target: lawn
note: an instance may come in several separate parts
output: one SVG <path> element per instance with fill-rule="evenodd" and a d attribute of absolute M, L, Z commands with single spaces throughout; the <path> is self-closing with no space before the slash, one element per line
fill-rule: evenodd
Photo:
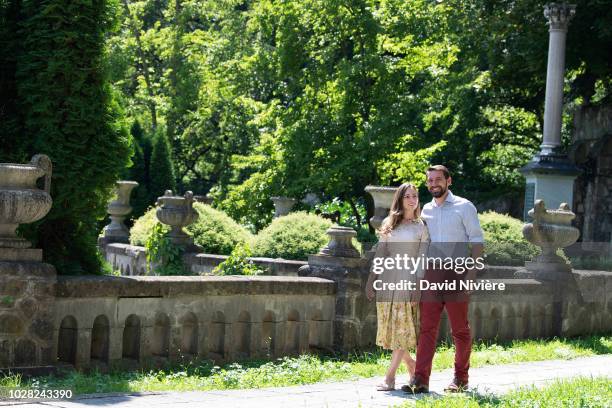
<path fill-rule="evenodd" d="M 297 357 L 286 357 L 275 360 L 255 360 L 218 366 L 208 360 L 185 364 L 175 364 L 159 370 L 115 371 L 108 373 L 92 372 L 87 374 L 71 371 L 60 377 L 48 376 L 25 380 L 16 375 L 0 378 L 0 387 L 70 388 L 77 394 L 111 392 L 213 390 L 255 388 L 296 385 L 384 375 L 389 359 L 389 353 L 380 350 L 344 356 L 324 356 L 304 355 Z M 557 359 L 570 359 L 578 357 L 612 353 L 612 335 L 572 338 L 560 338 L 544 340 L 518 340 L 502 343 L 481 342 L 474 344 L 471 360 L 472 368 L 485 365 Z M 442 344 L 438 349 L 434 361 L 434 371 L 453 367 L 454 347 Z M 406 372 L 402 366 L 400 373 Z"/>
<path fill-rule="evenodd" d="M 417 401 L 416 407 L 451 408 L 471 408 L 482 407 L 489 408 L 540 407 L 544 408 L 563 407 L 607 408 L 612 406 L 612 379 L 603 377 L 597 378 L 580 377 L 567 380 L 560 380 L 542 388 L 528 387 L 520 388 L 498 397 L 494 395 L 461 394 L 451 395 L 446 395 L 440 398 L 428 397 Z M 414 407 L 414 402 L 401 404 L 401 408 Z"/>

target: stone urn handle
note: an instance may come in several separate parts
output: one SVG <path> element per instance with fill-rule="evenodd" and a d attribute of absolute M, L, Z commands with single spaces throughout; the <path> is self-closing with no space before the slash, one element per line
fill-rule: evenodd
<path fill-rule="evenodd" d="M 44 189 L 46 193 L 50 194 L 51 183 L 52 171 L 52 163 L 50 159 L 47 155 L 42 154 L 38 154 L 33 156 L 31 160 L 31 164 L 32 164 L 39 168 L 43 170 L 45 175 L 44 184 Z"/>
<path fill-rule="evenodd" d="M 194 196 L 192 191 L 187 191 L 184 195 L 185 200 L 186 202 L 187 212 L 190 217 L 191 217 L 194 211 L 193 207 L 192 205 L 194 200 Z"/>

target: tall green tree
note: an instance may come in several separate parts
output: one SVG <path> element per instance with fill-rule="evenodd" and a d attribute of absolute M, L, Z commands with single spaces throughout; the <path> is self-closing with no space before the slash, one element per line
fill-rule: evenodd
<path fill-rule="evenodd" d="M 115 5 L 112 1 L 100 0 L 96 1 L 78 0 L 68 2 L 57 0 L 34 1 L 24 0 L 15 4 L 19 11 L 16 22 L 18 45 L 12 48 L 15 52 L 15 99 L 20 130 L 8 135 L 14 142 L 3 146 L 3 152 L 10 151 L 9 157 L 23 161 L 36 152 L 50 156 L 54 166 L 52 189 L 53 206 L 49 214 L 34 228 L 25 228 L 26 232 L 44 251 L 45 260 L 56 266 L 61 273 L 100 273 L 100 264 L 96 249 L 97 222 L 105 216 L 106 205 L 119 174 L 128 162 L 130 139 L 121 108 L 116 102 L 107 81 L 104 53 L 106 32 L 112 28 L 115 14 Z"/>
<path fill-rule="evenodd" d="M 132 211 L 131 218 L 137 218 L 144 214 L 147 208 L 155 203 L 150 201 L 149 188 L 150 190 L 150 180 L 149 171 L 152 149 L 152 145 L 150 139 L 144 132 L 139 122 L 135 120 L 130 129 L 130 133 L 133 139 L 133 153 L 131 157 L 132 165 L 124 170 L 123 179 L 135 181 L 139 183 L 131 201 Z"/>
<path fill-rule="evenodd" d="M 170 146 L 165 131 L 158 131 L 155 137 L 151 157 L 149 174 L 150 180 L 149 184 L 150 202 L 153 202 L 167 190 L 173 190 L 176 194 L 176 182 L 174 172 L 174 167 L 171 154 Z"/>

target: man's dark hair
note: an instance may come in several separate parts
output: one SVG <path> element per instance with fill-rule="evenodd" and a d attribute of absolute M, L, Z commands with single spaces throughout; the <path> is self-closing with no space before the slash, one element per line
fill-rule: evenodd
<path fill-rule="evenodd" d="M 434 171 L 442 171 L 446 179 L 447 179 L 450 177 L 450 173 L 448 169 L 443 165 L 432 165 L 434 166 L 430 166 L 427 170 L 427 172 Z"/>

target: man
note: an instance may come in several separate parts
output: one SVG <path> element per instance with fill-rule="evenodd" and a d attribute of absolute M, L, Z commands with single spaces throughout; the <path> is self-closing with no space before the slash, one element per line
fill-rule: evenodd
<path fill-rule="evenodd" d="M 451 326 L 453 340 L 455 347 L 455 375 L 453 381 L 445 390 L 449 392 L 462 392 L 468 387 L 468 373 L 472 342 L 468 318 L 469 294 L 464 291 L 438 290 L 426 290 L 421 293 L 420 310 L 420 331 L 417 348 L 415 374 L 410 383 L 402 388 L 405 392 L 418 393 L 428 392 L 432 362 L 435 351 L 442 310 L 446 309 Z M 428 168 L 426 185 L 433 197 L 432 201 L 423 206 L 422 217 L 428 225 L 431 241 L 431 248 L 438 250 L 438 254 L 451 251 L 455 260 L 459 255 L 467 257 L 470 250 L 473 261 L 483 256 L 483 233 L 478 220 L 476 208 L 469 200 L 453 195 L 449 188 L 452 183 L 451 175 L 445 166 L 436 165 Z M 473 267 L 459 271 L 441 267 L 435 268 L 429 266 L 423 279 L 429 282 L 442 282 L 461 279 L 474 280 L 477 271 Z M 433 256 L 431 249 L 427 257 Z"/>

